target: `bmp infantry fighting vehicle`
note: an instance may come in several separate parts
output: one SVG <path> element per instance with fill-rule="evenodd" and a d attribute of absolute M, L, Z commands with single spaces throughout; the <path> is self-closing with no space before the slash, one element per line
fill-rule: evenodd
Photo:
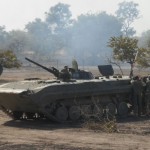
<path fill-rule="evenodd" d="M 57 77 L 57 79 L 49 80 L 39 80 L 41 79 L 34 80 L 30 79 L 22 81 L 7 83 L 0 86 L 0 108 L 6 113 L 14 119 L 22 119 L 47 118 L 54 121 L 61 122 L 70 121 L 68 120 L 74 121 L 78 120 L 86 115 L 93 115 L 97 114 L 99 117 L 103 117 L 107 113 L 113 116 L 117 114 L 123 117 L 127 116 L 130 102 L 131 86 L 129 77 L 113 76 L 113 72 L 111 66 L 99 66 L 99 69 L 104 76 L 95 78 L 93 77 L 92 73 L 80 70 L 76 67 L 70 69 L 69 74 L 66 74 L 66 72 L 61 72 L 54 67 L 50 68 L 50 69 L 35 62 L 27 58 L 26 59 L 31 62 L 35 64 L 52 73 Z M 104 70 L 108 67 L 107 71 Z"/>

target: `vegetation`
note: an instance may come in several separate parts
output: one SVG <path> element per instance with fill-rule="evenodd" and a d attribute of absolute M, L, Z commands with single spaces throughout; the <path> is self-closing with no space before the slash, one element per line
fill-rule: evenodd
<path fill-rule="evenodd" d="M 21 66 L 21 63 L 18 61 L 16 56 L 12 51 L 8 50 L 6 51 L 0 51 L 0 63 L 3 67 L 8 68 L 12 68 L 16 67 L 17 68 Z"/>
<path fill-rule="evenodd" d="M 116 12 L 117 17 L 122 23 L 122 31 L 124 36 L 133 36 L 136 32 L 132 26 L 131 26 L 134 21 L 139 18 L 139 15 L 140 13 L 138 9 L 138 4 L 133 2 L 133 1 L 128 2 L 124 1 L 120 3 L 119 2 L 119 7 L 117 11 Z"/>
<path fill-rule="evenodd" d="M 0 47 L 5 50 L 9 49 L 16 53 L 18 58 L 23 62 L 24 56 L 25 55 L 30 58 L 34 57 L 34 58 L 42 61 L 42 59 L 51 61 L 56 60 L 66 60 L 66 58 L 72 59 L 73 57 L 77 58 L 79 63 L 82 64 L 84 61 L 84 64 L 96 65 L 104 62 L 105 55 L 110 53 L 110 49 L 108 48 L 106 44 L 108 40 L 111 36 L 119 36 L 121 33 L 122 24 L 115 16 L 107 14 L 106 12 L 100 12 L 96 14 L 89 13 L 80 15 L 77 19 L 72 19 L 72 14 L 69 9 L 70 5 L 59 3 L 49 9 L 45 14 L 45 20 L 41 20 L 40 18 L 37 18 L 31 22 L 27 23 L 25 27 L 25 31 L 14 30 L 9 32 L 5 32 L 5 27 L 0 28 L 0 39 L 2 39 L 2 43 L 0 40 Z"/>
<path fill-rule="evenodd" d="M 95 122 L 97 121 L 91 120 L 90 119 L 86 121 L 83 125 L 83 127 L 88 129 L 93 130 L 96 132 L 102 132 L 111 133 L 118 132 L 117 128 L 117 124 L 116 119 L 110 120 L 102 119 L 104 120 L 99 121 Z"/>
<path fill-rule="evenodd" d="M 72 18 L 72 13 L 69 8 L 71 7 L 67 4 L 59 3 L 49 9 L 45 14 L 45 19 L 36 18 L 36 19 L 26 24 L 24 31 L 18 30 L 14 30 L 7 32 L 4 26 L 0 26 L 0 49 L 5 50 L 11 50 L 21 62 L 25 62 L 24 57 L 34 58 L 34 60 L 38 59 L 38 61 L 65 61 L 66 59 L 70 61 L 75 57 L 81 65 L 92 65 L 103 64 L 107 61 L 106 55 L 107 57 L 111 56 L 112 51 L 110 47 L 107 46 L 107 43 L 111 37 L 120 37 L 118 36 L 132 37 L 135 33 L 135 31 L 131 24 L 138 18 L 140 13 L 138 9 L 138 4 L 131 1 L 129 2 L 123 1 L 125 2 L 120 3 L 115 15 L 111 15 L 104 12 L 82 14 L 75 19 Z M 139 37 L 139 43 L 136 42 L 136 44 L 144 45 L 148 45 L 146 42 L 150 41 L 150 36 L 145 36 L 149 33 L 145 33 L 140 39 Z M 139 60 L 137 64 L 144 64 L 141 66 L 148 66 L 146 62 L 148 62 L 149 57 L 144 60 Z M 143 52 L 141 56 L 145 57 L 145 52 Z M 147 46 L 139 46 L 143 47 L 147 50 Z M 129 60 L 130 64 L 133 59 Z M 144 49 L 140 51 L 146 51 Z M 137 48 L 134 50 L 137 51 Z"/>
<path fill-rule="evenodd" d="M 132 24 L 135 20 L 139 18 L 139 15 L 140 13 L 138 9 L 138 4 L 131 1 L 129 2 L 123 1 L 125 2 L 123 2 L 119 4 L 119 8 L 116 12 L 117 17 L 122 23 L 122 27 L 121 32 L 122 30 L 122 35 L 118 37 L 116 37 L 114 36 L 109 39 L 108 46 L 112 48 L 113 50 L 113 59 L 117 61 L 129 63 L 131 68 L 130 71 L 130 77 L 134 76 L 133 75 L 133 69 L 135 65 L 139 66 L 143 68 L 144 67 L 145 68 L 150 67 L 150 47 L 148 46 L 150 43 L 150 36 L 147 35 L 150 35 L 148 32 L 143 35 L 142 34 L 143 38 L 139 38 L 139 40 L 132 36 L 137 32 L 133 29 Z"/>
<path fill-rule="evenodd" d="M 113 49 L 113 58 L 122 62 L 126 62 L 130 64 L 131 68 L 130 73 L 131 78 L 133 75 L 133 68 L 135 63 L 143 67 L 150 67 L 150 49 L 143 48 L 139 48 L 138 45 L 138 40 L 134 38 L 119 36 L 121 37 L 111 37 L 109 42 L 108 45 L 110 47 Z"/>

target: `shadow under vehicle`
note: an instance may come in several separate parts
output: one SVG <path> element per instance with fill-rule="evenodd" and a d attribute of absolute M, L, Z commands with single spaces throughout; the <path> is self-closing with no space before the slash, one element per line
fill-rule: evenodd
<path fill-rule="evenodd" d="M 54 121 L 61 122 L 72 121 L 76 121 L 85 116 L 96 116 L 103 117 L 106 113 L 112 116 L 117 115 L 124 117 L 128 115 L 129 107 L 130 103 L 131 90 L 130 77 L 114 76 L 112 67 L 107 65 L 105 66 L 98 66 L 100 71 L 103 76 L 95 78 L 94 77 L 91 72 L 88 72 L 83 70 L 79 70 L 78 67 L 71 68 L 69 78 L 64 77 L 65 75 L 54 67 L 48 68 L 27 58 L 26 59 L 30 62 L 54 74 L 57 79 L 50 80 L 30 79 L 22 81 L 7 83 L 0 86 L 0 105 L 1 109 L 7 114 L 14 119 L 28 119 L 43 118 L 47 118 Z"/>

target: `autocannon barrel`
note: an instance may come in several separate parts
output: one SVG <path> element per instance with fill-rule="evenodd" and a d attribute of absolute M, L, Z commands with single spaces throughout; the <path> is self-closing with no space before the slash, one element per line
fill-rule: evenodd
<path fill-rule="evenodd" d="M 26 60 L 38 66 L 51 73 L 56 77 L 59 77 L 59 70 L 54 67 L 48 68 L 32 60 L 28 58 L 25 58 Z"/>

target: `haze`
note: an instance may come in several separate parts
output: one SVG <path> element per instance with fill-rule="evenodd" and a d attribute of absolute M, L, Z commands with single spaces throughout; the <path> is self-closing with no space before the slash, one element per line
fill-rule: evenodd
<path fill-rule="evenodd" d="M 92 12 L 96 13 L 97 12 L 106 11 L 107 13 L 114 14 L 118 6 L 118 3 L 122 2 L 123 0 L 72 0 L 43 0 L 15 0 L 0 0 L 0 26 L 5 26 L 6 30 L 9 31 L 14 29 L 14 30 L 18 29 L 23 30 L 25 26 L 29 21 L 33 21 L 35 18 L 39 18 L 44 19 L 45 14 L 44 13 L 49 10 L 50 7 L 55 5 L 59 2 L 63 3 L 68 4 L 70 5 L 70 9 L 72 13 L 74 18 L 83 13 L 84 14 L 88 12 Z M 139 8 L 141 16 L 141 18 L 134 22 L 134 27 L 136 30 L 138 35 L 147 30 L 150 29 L 150 25 L 149 18 L 150 20 L 149 11 L 150 1 L 148 0 L 131 0 L 134 2 L 139 4 Z"/>

